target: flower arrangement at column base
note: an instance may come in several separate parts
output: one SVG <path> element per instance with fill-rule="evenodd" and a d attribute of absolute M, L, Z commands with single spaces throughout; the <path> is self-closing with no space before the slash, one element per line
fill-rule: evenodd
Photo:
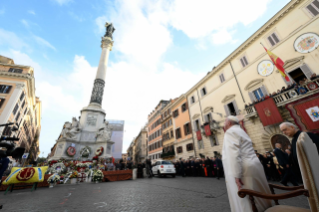
<path fill-rule="evenodd" d="M 49 188 L 53 188 L 56 183 L 60 181 L 60 176 L 58 174 L 54 174 L 50 176 L 47 181 L 50 185 Z"/>
<path fill-rule="evenodd" d="M 78 175 L 78 172 L 77 171 L 73 171 L 69 178 L 70 178 L 70 183 L 72 184 L 76 184 Z"/>
<path fill-rule="evenodd" d="M 102 171 L 100 170 L 95 170 L 93 174 L 93 181 L 97 183 L 101 181 L 102 181 L 102 180 L 104 176 Z"/>

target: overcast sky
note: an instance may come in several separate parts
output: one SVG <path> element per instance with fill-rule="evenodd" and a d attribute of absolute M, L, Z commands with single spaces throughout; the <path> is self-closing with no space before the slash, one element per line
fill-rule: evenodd
<path fill-rule="evenodd" d="M 59 135 L 65 121 L 71 121 L 72 117 L 79 117 L 81 108 L 88 105 L 95 75 L 101 52 L 100 45 L 101 38 L 105 32 L 104 25 L 106 21 L 113 22 L 116 29 L 113 35 L 114 39 L 114 46 L 110 55 L 106 79 L 106 84 L 102 105 L 107 114 L 106 118 L 124 120 L 125 126 L 123 152 L 125 152 L 131 141 L 147 121 L 147 116 L 162 99 L 172 99 L 184 93 L 195 84 L 283 7 L 290 0 L 230 0 L 226 1 L 208 0 L 117 0 L 113 1 L 91 0 L 40 0 L 14 0 L 2 2 L 0 6 L 0 54 L 14 59 L 16 64 L 29 65 L 35 68 L 36 94 L 42 102 L 42 128 L 40 138 L 40 156 L 47 156 Z"/>

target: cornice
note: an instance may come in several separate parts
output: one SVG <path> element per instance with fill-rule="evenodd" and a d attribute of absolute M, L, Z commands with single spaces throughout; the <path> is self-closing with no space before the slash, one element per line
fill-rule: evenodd
<path fill-rule="evenodd" d="M 13 67 L 22 68 L 33 68 L 30 66 L 26 66 L 22 65 L 12 64 L 0 63 L 0 65 L 5 66 Z"/>
<path fill-rule="evenodd" d="M 292 0 L 268 21 L 251 36 L 236 49 L 219 64 L 208 74 L 204 77 L 189 90 L 184 94 L 188 96 L 191 92 L 192 92 L 200 85 L 209 78 L 217 72 L 219 71 L 233 59 L 243 52 L 246 49 L 254 42 L 268 31 L 272 26 L 278 22 L 285 16 L 290 12 L 299 4 L 307 0 Z"/>

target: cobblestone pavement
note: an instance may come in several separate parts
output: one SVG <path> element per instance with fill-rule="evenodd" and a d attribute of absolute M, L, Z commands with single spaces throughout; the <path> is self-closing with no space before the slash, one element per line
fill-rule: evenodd
<path fill-rule="evenodd" d="M 0 194 L 0 204 L 4 204 L 2 211 L 8 211 L 35 212 L 33 211 L 46 212 L 101 211 L 118 212 L 127 211 L 131 212 L 158 211 L 162 212 L 197 211 L 203 211 L 226 212 L 230 211 L 226 188 L 224 179 L 204 178 L 199 177 L 197 178 L 190 177 L 162 178 L 155 177 L 151 179 L 146 178 L 142 179 L 115 182 L 97 183 L 99 184 L 89 183 L 84 183 L 77 185 L 58 185 L 53 188 L 38 188 L 34 193 L 29 190 L 16 190 L 6 195 L 2 191 Z M 306 208 L 309 208 L 306 197 L 301 196 L 285 200 L 280 201 L 280 204 L 284 204 Z"/>

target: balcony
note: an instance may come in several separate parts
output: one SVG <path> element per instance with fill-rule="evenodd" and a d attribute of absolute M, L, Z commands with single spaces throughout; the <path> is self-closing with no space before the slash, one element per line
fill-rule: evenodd
<path fill-rule="evenodd" d="M 278 108 L 292 102 L 297 101 L 306 97 L 310 96 L 314 94 L 319 93 L 319 80 L 318 78 L 316 79 L 311 81 L 306 84 L 308 85 L 303 85 L 298 87 L 302 87 L 308 90 L 308 92 L 304 94 L 298 93 L 298 89 L 296 88 L 295 90 L 295 88 L 284 91 L 271 97 L 272 98 L 273 98 Z M 253 105 L 246 107 L 245 110 L 247 114 L 246 116 L 247 118 L 256 117 L 258 116 L 256 111 L 254 105 Z M 317 85 L 317 88 L 312 90 L 309 88 L 309 84 L 312 83 L 313 83 Z"/>

